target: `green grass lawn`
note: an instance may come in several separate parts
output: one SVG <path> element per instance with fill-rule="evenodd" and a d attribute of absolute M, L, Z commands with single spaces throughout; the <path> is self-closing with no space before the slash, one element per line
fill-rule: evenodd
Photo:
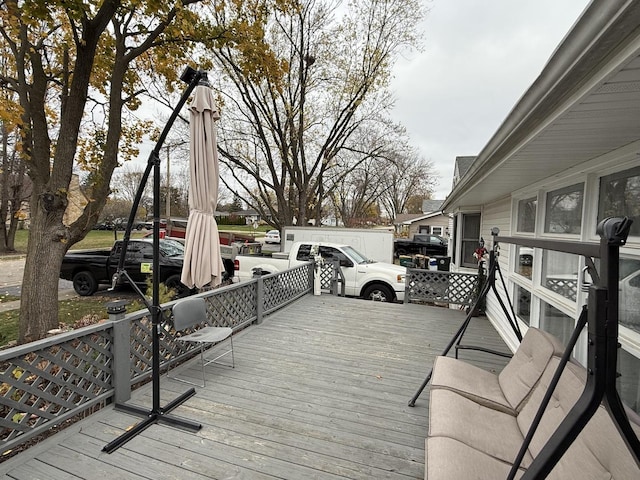
<path fill-rule="evenodd" d="M 108 318 L 105 307 L 106 303 L 114 300 L 114 297 L 105 297 L 98 295 L 90 297 L 73 298 L 59 301 L 59 313 L 58 315 L 59 323 L 72 327 L 76 326 L 83 319 L 88 316 L 96 316 L 97 320 Z M 4 345 L 18 338 L 19 324 L 19 309 L 0 312 L 0 345 Z"/>
<path fill-rule="evenodd" d="M 114 231 L 109 231 L 91 230 L 84 239 L 71 247 L 73 249 L 91 249 L 110 248 L 114 242 Z M 28 236 L 28 230 L 19 230 L 16 232 L 15 243 L 15 248 L 18 254 L 19 253 L 25 254 L 27 250 Z M 146 234 L 146 231 L 136 231 L 132 232 L 132 238 L 140 238 Z M 124 232 L 117 232 L 117 238 L 122 239 L 124 235 Z"/>
<path fill-rule="evenodd" d="M 113 244 L 115 239 L 113 231 L 91 230 L 84 239 L 71 247 L 72 250 L 85 249 L 91 249 L 110 248 Z M 255 233 L 257 237 L 262 237 L 268 231 L 273 228 L 267 225 L 260 225 L 255 232 L 251 225 L 220 225 L 219 231 L 246 233 Z M 28 230 L 17 230 L 15 240 L 15 246 L 17 253 L 26 254 L 27 248 Z M 132 238 L 141 238 L 148 232 L 144 230 L 132 232 Z M 122 230 L 117 233 L 117 239 L 123 239 L 124 233 Z"/>

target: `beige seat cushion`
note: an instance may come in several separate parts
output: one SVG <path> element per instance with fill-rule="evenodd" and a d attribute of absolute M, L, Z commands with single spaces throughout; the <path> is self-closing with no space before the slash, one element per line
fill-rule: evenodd
<path fill-rule="evenodd" d="M 430 395 L 429 426 L 429 437 L 447 437 L 458 441 L 474 449 L 507 463 L 512 463 L 516 456 L 523 441 L 523 436 L 520 430 L 515 416 L 482 405 L 468 398 L 446 389 L 432 389 Z M 523 466 L 528 466 L 532 460 L 531 455 L 526 455 L 523 461 Z"/>
<path fill-rule="evenodd" d="M 442 388 L 452 390 L 485 406 L 513 414 L 520 410 L 525 400 L 539 380 L 551 357 L 555 355 L 559 356 L 563 353 L 564 347 L 556 338 L 549 334 L 536 328 L 530 327 L 517 351 L 499 375 L 494 374 L 465 362 L 449 357 L 440 356 L 435 359 L 431 381 L 431 388 Z"/>
<path fill-rule="evenodd" d="M 506 479 L 510 470 L 510 465 L 482 452 L 476 450 L 457 440 L 445 437 L 429 437 L 426 442 L 426 452 L 425 479 L 432 480 L 489 480 Z M 515 478 L 521 478 L 523 472 L 521 468 Z"/>
<path fill-rule="evenodd" d="M 515 412 L 503 394 L 496 374 L 490 372 L 452 357 L 439 356 L 435 359 L 431 384 L 431 389 L 443 388 L 453 391 L 482 405 L 515 415 Z"/>

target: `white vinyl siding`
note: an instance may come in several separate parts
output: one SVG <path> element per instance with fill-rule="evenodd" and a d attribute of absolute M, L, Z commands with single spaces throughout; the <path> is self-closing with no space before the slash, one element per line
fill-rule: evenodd
<path fill-rule="evenodd" d="M 481 230 L 482 236 L 485 241 L 485 246 L 489 251 L 493 246 L 493 238 L 491 234 L 492 228 L 498 227 L 500 236 L 511 236 L 511 201 L 508 197 L 497 202 L 485 205 L 483 209 L 482 228 Z M 518 343 L 517 339 L 504 314 L 500 305 L 492 292 L 487 296 L 486 309 L 486 313 L 502 337 L 512 350 L 516 350 Z M 507 282 L 509 267 L 509 253 L 512 246 L 506 243 L 500 245 L 498 261 L 506 283 Z M 496 287 L 499 292 L 502 299 L 507 298 L 499 277 L 496 282 Z M 521 328 L 526 325 L 521 324 Z M 511 298 L 511 291 L 509 295 Z"/>

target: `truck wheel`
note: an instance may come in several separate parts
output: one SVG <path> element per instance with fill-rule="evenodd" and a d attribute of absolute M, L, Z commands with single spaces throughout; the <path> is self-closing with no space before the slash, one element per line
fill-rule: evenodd
<path fill-rule="evenodd" d="M 176 274 L 167 278 L 164 283 L 166 287 L 175 291 L 176 293 L 176 298 L 182 298 L 187 296 L 191 293 L 189 288 L 182 283 L 180 279 L 180 275 Z"/>
<path fill-rule="evenodd" d="M 82 271 L 75 274 L 73 278 L 73 287 L 76 293 L 82 296 L 90 296 L 94 294 L 97 290 L 98 284 L 93 274 L 87 271 Z"/>
<path fill-rule="evenodd" d="M 393 302 L 395 298 L 394 292 L 389 286 L 382 284 L 372 284 L 365 288 L 362 295 L 362 299 L 369 300 L 387 302 Z"/>

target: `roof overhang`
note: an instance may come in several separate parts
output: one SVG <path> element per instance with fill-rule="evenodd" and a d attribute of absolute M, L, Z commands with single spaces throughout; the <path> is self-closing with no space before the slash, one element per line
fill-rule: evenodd
<path fill-rule="evenodd" d="M 630 0 L 625 2 L 592 2 L 554 53 L 540 75 L 519 101 L 469 169 L 456 185 L 443 204 L 443 210 L 449 212 L 468 205 L 481 205 L 508 196 L 514 191 L 563 172 L 571 168 L 640 140 L 640 1 Z"/>
<path fill-rule="evenodd" d="M 414 218 L 402 222 L 402 225 L 410 225 L 417 222 L 431 218 L 433 218 L 439 216 L 444 215 L 444 212 L 440 211 L 436 211 L 438 212 L 433 212 Z"/>

